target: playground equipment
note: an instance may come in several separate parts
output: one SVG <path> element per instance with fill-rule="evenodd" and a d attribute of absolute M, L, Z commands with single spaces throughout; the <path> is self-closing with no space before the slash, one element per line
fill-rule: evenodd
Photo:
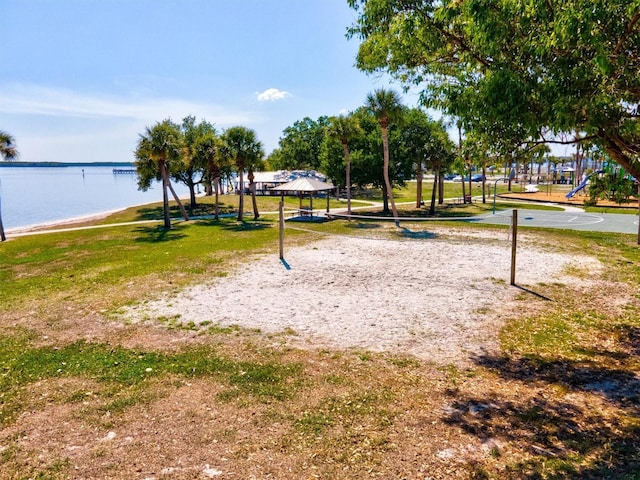
<path fill-rule="evenodd" d="M 584 179 L 580 184 L 565 195 L 567 199 L 571 198 L 581 190 L 585 189 L 585 188 L 589 182 L 590 178 L 594 175 L 596 175 L 604 173 L 604 170 L 598 170 L 587 176 Z"/>

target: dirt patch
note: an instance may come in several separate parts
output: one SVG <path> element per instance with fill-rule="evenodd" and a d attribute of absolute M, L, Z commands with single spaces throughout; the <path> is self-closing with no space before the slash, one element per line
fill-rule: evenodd
<path fill-rule="evenodd" d="M 396 352 L 443 364 L 464 365 L 471 356 L 497 349 L 497 333 L 510 302 L 523 291 L 509 286 L 511 251 L 505 232 L 442 231 L 432 237 L 416 235 L 409 239 L 397 240 L 333 236 L 310 245 L 287 249 L 283 264 L 275 254 L 259 257 L 231 276 L 189 288 L 179 293 L 127 309 L 123 316 L 133 322 L 155 322 L 159 319 L 194 325 L 238 326 L 249 329 L 257 329 L 277 342 L 304 348 L 359 349 L 380 352 Z M 587 273 L 600 270 L 600 263 L 592 257 L 561 254 L 523 242 L 518 253 L 517 284 L 532 287 L 542 282 L 579 283 L 575 271 Z M 541 301 L 534 294 L 530 302 Z"/>

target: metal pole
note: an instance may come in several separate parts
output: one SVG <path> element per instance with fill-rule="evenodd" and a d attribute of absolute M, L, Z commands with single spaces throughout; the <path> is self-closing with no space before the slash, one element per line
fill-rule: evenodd
<path fill-rule="evenodd" d="M 280 260 L 284 260 L 284 203 L 282 200 L 279 204 L 279 256 Z"/>
<path fill-rule="evenodd" d="M 510 285 L 515 286 L 516 262 L 517 240 L 518 214 L 517 208 L 513 210 L 512 227 L 512 240 L 511 263 L 511 272 Z"/>
<path fill-rule="evenodd" d="M 493 205 L 493 214 L 495 214 L 496 208 L 497 185 L 498 182 L 508 180 L 507 176 L 496 180 L 495 181 L 494 186 Z"/>

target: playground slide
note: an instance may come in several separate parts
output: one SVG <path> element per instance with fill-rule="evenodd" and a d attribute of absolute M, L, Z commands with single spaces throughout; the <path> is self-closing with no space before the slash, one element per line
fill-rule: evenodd
<path fill-rule="evenodd" d="M 604 170 L 598 170 L 593 173 L 589 175 L 575 188 L 566 194 L 566 198 L 569 199 L 571 198 L 577 193 L 581 190 L 585 188 L 588 183 L 591 176 L 596 175 L 603 173 L 604 173 Z"/>
<path fill-rule="evenodd" d="M 587 177 L 575 188 L 566 194 L 566 198 L 569 199 L 571 198 L 577 193 L 581 190 L 585 188 L 588 183 L 589 179 L 589 177 Z"/>

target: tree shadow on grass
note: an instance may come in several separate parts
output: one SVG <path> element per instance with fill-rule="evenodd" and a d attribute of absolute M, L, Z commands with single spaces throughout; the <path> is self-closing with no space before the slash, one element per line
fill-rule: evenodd
<path fill-rule="evenodd" d="M 405 227 L 402 227 L 400 233 L 399 231 L 399 236 L 404 238 L 417 239 L 433 239 L 437 237 L 437 234 L 427 231 L 413 231 Z"/>
<path fill-rule="evenodd" d="M 165 229 L 162 225 L 158 226 L 144 227 L 145 226 L 137 227 L 135 231 L 141 235 L 134 239 L 135 242 L 152 243 L 158 243 L 179 240 L 187 236 L 181 232 L 184 228 L 183 226 L 173 225 L 171 229 Z"/>
<path fill-rule="evenodd" d="M 636 356 L 640 356 L 640 327 L 628 325 L 620 325 L 615 327 L 615 333 L 618 342 L 619 342 L 631 353 Z"/>
<path fill-rule="evenodd" d="M 349 222 L 344 225 L 348 228 L 355 229 L 376 229 L 381 228 L 381 225 L 377 223 L 355 221 L 357 222 Z"/>
<path fill-rule="evenodd" d="M 220 225 L 224 230 L 234 232 L 247 232 L 267 229 L 273 227 L 273 222 L 266 220 L 259 219 L 248 221 L 248 220 L 219 223 L 211 223 L 213 224 Z"/>
<path fill-rule="evenodd" d="M 607 478 L 639 478 L 640 466 L 640 381 L 633 371 L 605 367 L 590 361 L 550 360 L 535 356 L 518 358 L 484 355 L 475 359 L 477 364 L 491 371 L 510 384 L 517 382 L 533 387 L 532 393 L 521 398 L 493 393 L 483 396 L 462 394 L 457 391 L 449 392 L 454 399 L 444 411 L 443 421 L 477 437 L 498 455 L 502 444 L 507 444 L 528 454 L 527 459 L 508 466 L 503 478 L 515 479 L 570 478 L 602 479 Z M 601 396 L 609 408 L 601 413 L 584 401 L 584 395 L 574 397 L 564 392 Z"/>
<path fill-rule="evenodd" d="M 135 221 L 154 220 L 162 220 L 164 213 L 163 205 L 158 205 L 156 206 L 146 206 L 138 208 Z M 196 205 L 195 208 L 191 208 L 187 201 L 185 207 L 190 217 L 209 216 L 215 215 L 215 208 L 214 204 L 205 203 Z M 169 214 L 171 218 L 182 218 L 182 213 L 177 205 L 170 205 Z M 219 214 L 225 215 L 233 212 L 233 207 L 221 203 L 219 206 Z"/>

